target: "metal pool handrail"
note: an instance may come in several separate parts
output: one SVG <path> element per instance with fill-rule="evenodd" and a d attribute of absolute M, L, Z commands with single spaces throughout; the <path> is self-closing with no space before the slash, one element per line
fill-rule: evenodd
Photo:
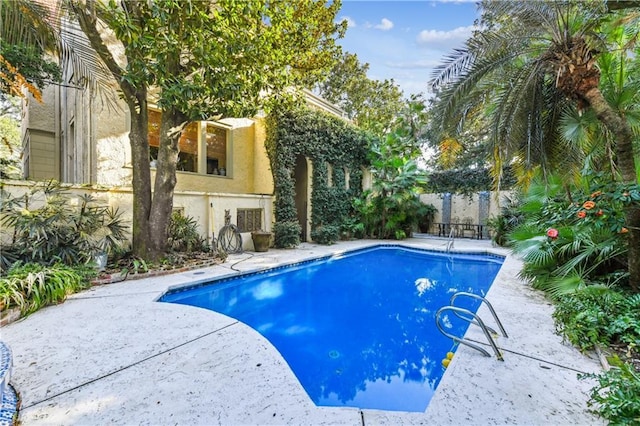
<path fill-rule="evenodd" d="M 491 357 L 490 353 L 483 348 L 471 342 L 463 337 L 462 338 L 449 333 L 445 330 L 443 325 L 441 322 L 441 314 L 447 310 L 459 314 L 469 315 L 475 319 L 475 323 L 480 326 L 484 333 L 496 356 L 499 361 L 505 361 L 489 331 L 480 317 L 476 314 L 466 309 L 453 306 L 446 306 L 439 309 L 436 313 L 436 323 L 437 327 L 442 334 L 461 344 L 474 348 L 486 356 Z M 468 317 L 457 315 L 462 319 L 472 322 Z"/>
<path fill-rule="evenodd" d="M 451 249 L 454 245 L 454 241 L 455 231 L 453 228 L 450 231 L 449 236 L 446 247 L 446 252 L 449 253 Z"/>
<path fill-rule="evenodd" d="M 466 292 L 458 292 L 453 294 L 450 300 L 450 305 L 455 307 L 454 303 L 455 299 L 460 296 L 470 297 L 479 300 L 487 306 L 499 328 L 503 336 L 508 338 L 507 332 L 505 330 L 494 309 L 490 303 L 483 297 L 472 293 Z M 489 327 L 486 327 L 495 334 L 498 334 Z M 467 318 L 462 318 L 472 322 L 474 321 Z M 462 317 L 456 313 L 461 319 Z"/>

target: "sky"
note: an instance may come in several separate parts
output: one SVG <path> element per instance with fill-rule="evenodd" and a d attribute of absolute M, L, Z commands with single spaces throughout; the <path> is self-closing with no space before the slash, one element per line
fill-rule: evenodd
<path fill-rule="evenodd" d="M 357 54 L 360 63 L 370 63 L 368 78 L 375 80 L 393 79 L 408 98 L 410 94 L 425 93 L 428 97 L 428 83 L 436 66 L 442 61 L 443 57 L 457 47 L 462 47 L 465 41 L 471 34 L 474 22 L 479 17 L 475 2 L 467 0 L 407 0 L 403 1 L 383 0 L 342 0 L 342 7 L 337 16 L 338 21 L 347 20 L 348 26 L 345 37 L 339 41 L 345 51 Z"/>

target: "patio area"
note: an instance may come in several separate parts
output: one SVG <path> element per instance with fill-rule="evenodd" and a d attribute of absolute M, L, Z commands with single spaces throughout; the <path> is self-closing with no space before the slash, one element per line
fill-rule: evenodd
<path fill-rule="evenodd" d="M 577 379 L 578 372 L 598 372 L 602 369 L 596 357 L 582 354 L 554 333 L 551 303 L 516 277 L 522 263 L 505 249 L 492 247 L 488 240 L 455 240 L 454 252 L 486 252 L 508 255 L 487 297 L 494 307 L 510 336 L 497 340 L 505 359 L 503 363 L 464 346 L 458 349 L 425 413 L 412 413 L 315 406 L 277 350 L 257 332 L 232 318 L 200 308 L 154 301 L 170 287 L 208 280 L 220 276 L 286 264 L 381 243 L 377 241 L 342 242 L 331 246 L 303 244 L 297 249 L 232 255 L 222 265 L 165 276 L 98 286 L 69 297 L 63 304 L 49 307 L 1 329 L 0 338 L 12 348 L 14 364 L 12 383 L 21 396 L 20 422 L 24 425 L 133 424 L 248 425 L 261 424 L 344 424 L 348 425 L 401 424 L 474 425 L 503 424 L 605 424 L 587 410 L 586 401 L 593 382 Z M 408 239 L 397 244 L 444 251 L 447 240 L 432 237 Z M 482 341 L 482 332 L 472 325 L 466 336 Z M 489 311 L 483 306 L 478 314 L 493 326 Z"/>

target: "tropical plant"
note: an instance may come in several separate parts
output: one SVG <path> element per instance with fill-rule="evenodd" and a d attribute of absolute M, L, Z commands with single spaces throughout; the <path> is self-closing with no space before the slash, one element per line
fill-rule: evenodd
<path fill-rule="evenodd" d="M 567 184 L 556 177 L 547 177 L 547 183 L 534 181 L 525 195 L 520 209 L 525 217 L 524 223 L 508 234 L 514 250 L 522 255 L 524 262 L 521 276 L 531 281 L 534 286 L 544 290 L 554 297 L 574 291 L 579 288 L 592 283 L 606 283 L 610 285 L 622 285 L 627 282 L 628 275 L 626 271 L 627 233 L 618 212 L 622 210 L 622 198 L 631 199 L 631 193 L 622 192 L 614 187 L 600 186 L 598 179 L 586 176 L 580 189 Z"/>
<path fill-rule="evenodd" d="M 394 124 L 394 130 L 383 139 L 372 143 L 370 150 L 371 173 L 373 180 L 372 189 L 363 193 L 362 200 L 356 203 L 356 207 L 361 216 L 365 229 L 365 233 L 373 237 L 403 239 L 408 237 L 419 221 L 418 213 L 422 205 L 419 196 L 427 180 L 424 172 L 418 168 L 417 160 L 420 156 L 421 136 L 424 123 L 421 119 L 424 105 L 421 101 L 410 102 Z"/>
<path fill-rule="evenodd" d="M 96 90 L 106 104 L 110 106 L 114 105 L 116 98 L 109 72 L 90 47 L 86 39 L 77 35 L 82 32 L 75 21 L 66 19 L 65 0 L 0 0 L 0 38 L 2 45 L 0 59 L 0 99 L 4 93 L 23 97 L 25 88 L 36 100 L 40 100 L 41 91 L 47 84 L 60 82 L 60 70 L 69 70 L 75 77 L 75 83 Z"/>
<path fill-rule="evenodd" d="M 417 227 L 418 231 L 424 233 L 428 233 L 434 221 L 435 215 L 437 212 L 437 208 L 431 204 L 426 204 L 421 202 L 416 211 L 417 223 Z"/>
<path fill-rule="evenodd" d="M 592 349 L 597 345 L 606 347 L 616 338 L 622 336 L 613 334 L 611 328 L 613 322 L 625 309 L 625 299 L 624 295 L 608 287 L 600 285 L 593 285 L 582 288 L 571 294 L 559 297 L 553 316 L 557 332 L 574 345 L 584 351 Z"/>
<path fill-rule="evenodd" d="M 198 231 L 198 222 L 192 217 L 183 215 L 179 212 L 173 212 L 169 225 L 168 236 L 168 245 L 171 251 L 186 252 L 205 251 L 206 247 L 206 241 L 203 239 Z"/>
<path fill-rule="evenodd" d="M 128 228 L 124 222 L 119 211 L 97 204 L 95 199 L 90 195 L 74 196 L 56 182 L 51 181 L 43 183 L 36 183 L 22 196 L 14 197 L 2 189 L 3 204 L 0 210 L 0 222 L 10 235 L 11 240 L 3 244 L 1 270 L 5 270 L 16 260 L 46 264 L 63 263 L 69 265 L 92 263 L 96 255 L 100 253 L 112 254 L 121 251 L 128 240 L 127 235 Z"/>
<path fill-rule="evenodd" d="M 47 305 L 57 303 L 64 300 L 66 296 L 89 286 L 89 278 L 95 274 L 89 269 L 57 264 L 49 266 L 33 263 L 20 264 L 16 263 L 8 272 L 6 276 L 0 278 L 0 310 L 7 308 L 18 307 L 23 315 L 31 313 Z"/>
<path fill-rule="evenodd" d="M 453 53 L 437 71 L 433 84 L 440 89 L 436 117 L 453 133 L 470 112 L 488 112 L 491 132 L 489 140 L 493 147 L 495 171 L 500 171 L 502 164 L 516 157 L 523 178 L 534 165 L 542 165 L 544 170 L 564 170 L 567 177 L 575 175 L 584 160 L 584 153 L 579 147 L 561 137 L 561 112 L 573 107 L 578 111 L 591 110 L 610 138 L 616 179 L 627 185 L 636 184 L 637 180 L 633 134 L 637 114 L 629 114 L 627 106 L 637 106 L 637 82 L 627 70 L 634 62 L 635 55 L 630 54 L 638 25 L 637 14 L 628 12 L 624 7 L 638 7 L 635 2 L 564 1 L 560 2 L 522 2 L 486 1 L 482 4 L 482 28 L 467 43 L 465 47 Z M 626 227 L 629 231 L 628 265 L 630 276 L 629 282 L 634 291 L 640 291 L 640 207 L 634 203 L 624 206 Z M 602 70 L 615 70 L 618 92 L 605 94 L 600 86 Z M 598 67 L 605 62 L 619 66 Z M 617 12 L 606 8 L 614 4 Z M 621 31 L 621 21 L 628 31 Z"/>
<path fill-rule="evenodd" d="M 640 371 L 630 363 L 625 363 L 616 358 L 608 359 L 612 365 L 611 369 L 600 374 L 588 374 L 580 376 L 581 378 L 596 379 L 598 384 L 591 390 L 589 404 L 596 407 L 595 411 L 612 425 L 636 425 L 640 423 Z"/>
<path fill-rule="evenodd" d="M 520 200 L 518 194 L 514 197 L 505 196 L 501 206 L 500 214 L 498 216 L 490 218 L 487 223 L 492 232 L 492 241 L 499 246 L 508 246 L 509 244 L 508 236 L 515 228 L 523 223 L 526 217 L 520 209 Z"/>

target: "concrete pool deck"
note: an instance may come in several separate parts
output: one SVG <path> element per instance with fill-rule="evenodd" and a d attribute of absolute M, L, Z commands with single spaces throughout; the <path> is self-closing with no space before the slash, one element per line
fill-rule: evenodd
<path fill-rule="evenodd" d="M 154 302 L 169 288 L 233 273 L 265 268 L 382 243 L 378 241 L 352 241 L 329 246 L 303 244 L 297 249 L 233 255 L 222 265 L 177 274 L 94 287 L 68 298 L 63 304 L 48 307 L 1 329 L 0 338 L 12 348 L 14 360 L 12 383 L 22 398 L 19 420 L 24 425 L 100 425 L 107 424 L 184 425 L 331 424 L 364 425 L 387 424 L 481 425 L 498 424 L 538 425 L 580 425 L 605 423 L 587 411 L 587 395 L 594 382 L 577 379 L 577 372 L 600 372 L 600 363 L 566 344 L 554 332 L 551 303 L 516 277 L 522 262 L 508 255 L 488 295 L 510 338 L 497 338 L 505 358 L 504 363 L 464 346 L 459 347 L 425 413 L 390 412 L 355 408 L 316 407 L 276 349 L 253 329 L 227 316 L 191 306 Z M 492 247 L 489 241 L 455 240 L 455 251 L 481 251 L 509 255 L 507 250 Z M 413 238 L 397 244 L 415 247 L 443 250 L 447 241 L 434 238 Z M 472 325 L 466 336 L 482 341 L 483 335 Z M 494 325 L 485 307 L 478 312 L 488 325 Z"/>

